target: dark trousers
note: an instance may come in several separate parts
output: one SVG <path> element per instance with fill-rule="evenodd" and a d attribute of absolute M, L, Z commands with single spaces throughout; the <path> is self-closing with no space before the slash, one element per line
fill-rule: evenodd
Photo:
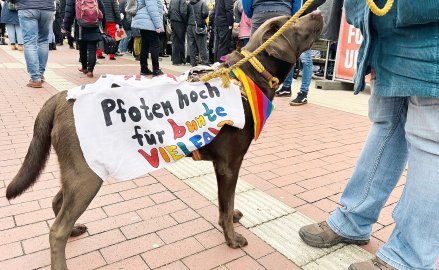
<path fill-rule="evenodd" d="M 172 37 L 172 63 L 175 64 L 181 64 L 185 63 L 185 42 L 186 30 L 186 26 L 184 23 L 180 22 L 171 21 Z"/>
<path fill-rule="evenodd" d="M 62 45 L 64 36 L 61 31 L 62 22 L 61 18 L 56 18 L 53 23 L 53 30 L 55 37 L 55 42 L 60 45 Z"/>
<path fill-rule="evenodd" d="M 197 59 L 196 55 L 198 50 L 198 54 L 201 60 L 201 63 L 207 65 L 209 61 L 208 62 L 207 41 L 206 43 L 207 36 L 205 35 L 199 35 L 195 33 L 195 26 L 193 25 L 188 25 L 187 32 L 188 41 L 188 45 L 190 50 L 190 62 L 191 66 L 196 66 L 197 64 Z"/>
<path fill-rule="evenodd" d="M 79 45 L 80 56 L 80 60 L 82 67 L 82 69 L 86 69 L 88 71 L 93 72 L 94 68 L 96 64 L 96 59 L 97 41 L 85 41 L 81 40 L 76 43 Z"/>
<path fill-rule="evenodd" d="M 220 58 L 231 53 L 231 45 L 232 33 L 232 29 L 230 29 L 226 26 L 220 26 L 216 27 L 216 25 L 214 30 L 215 34 L 215 38 L 214 43 L 215 41 L 214 52 L 215 60 L 216 62 L 220 62 Z"/>
<path fill-rule="evenodd" d="M 148 69 L 148 65 L 147 60 L 149 51 L 151 54 L 151 59 L 152 63 L 153 71 L 159 70 L 159 60 L 158 62 L 160 46 L 159 35 L 156 31 L 144 30 L 140 30 L 141 38 L 141 48 L 140 59 L 141 73 L 145 73 Z"/>

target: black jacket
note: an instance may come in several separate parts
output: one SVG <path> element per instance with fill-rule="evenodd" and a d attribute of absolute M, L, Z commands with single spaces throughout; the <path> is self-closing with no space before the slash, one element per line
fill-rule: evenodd
<path fill-rule="evenodd" d="M 119 25 L 122 26 L 122 24 L 120 16 L 120 9 L 117 0 L 102 0 L 105 8 L 106 18 L 106 22 L 114 22 Z"/>
<path fill-rule="evenodd" d="M 128 0 L 123 0 L 119 2 L 120 12 L 124 15 L 124 19 L 122 21 L 122 25 L 125 30 L 130 31 L 131 29 L 131 20 L 128 20 L 125 10 L 126 6 L 126 1 Z"/>
<path fill-rule="evenodd" d="M 207 5 L 206 4 L 203 0 L 190 0 L 189 6 L 188 9 L 188 25 L 195 25 L 195 20 L 199 27 L 202 27 L 206 25 L 205 21 L 209 14 Z"/>
<path fill-rule="evenodd" d="M 168 14 L 168 18 L 172 21 L 178 22 L 187 23 L 188 17 L 188 6 L 186 2 L 186 0 L 171 0 L 169 6 Z"/>
<path fill-rule="evenodd" d="M 80 27 L 76 24 L 75 17 L 76 13 L 75 8 L 75 4 L 76 0 L 66 0 L 66 5 L 63 26 L 66 31 L 70 31 L 73 23 L 75 22 L 75 37 L 77 40 L 90 41 L 102 41 L 102 35 L 99 27 L 92 27 L 90 28 Z M 104 17 L 102 21 L 102 25 L 105 25 L 105 9 L 102 0 L 98 0 L 99 8 L 103 14 Z"/>
<path fill-rule="evenodd" d="M 215 16 L 214 23 L 215 27 L 233 26 L 234 20 L 233 11 L 234 1 L 232 0 L 216 0 L 215 3 Z"/>

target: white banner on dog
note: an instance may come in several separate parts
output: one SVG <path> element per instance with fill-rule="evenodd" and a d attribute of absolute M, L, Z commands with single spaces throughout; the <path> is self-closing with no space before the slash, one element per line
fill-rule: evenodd
<path fill-rule="evenodd" d="M 211 142 L 224 124 L 240 128 L 244 127 L 245 119 L 239 86 L 233 85 L 226 89 L 221 87 L 221 80 L 217 79 L 205 83 L 199 82 L 194 83 L 186 82 L 187 74 L 177 78 L 170 76 L 162 76 L 151 79 L 141 76 L 105 75 L 94 83 L 69 90 L 67 99 L 76 99 L 73 108 L 76 130 L 85 159 L 92 170 L 104 180 L 109 176 L 119 180 L 130 180 L 144 175 L 152 171 L 163 167 L 179 159 Z"/>

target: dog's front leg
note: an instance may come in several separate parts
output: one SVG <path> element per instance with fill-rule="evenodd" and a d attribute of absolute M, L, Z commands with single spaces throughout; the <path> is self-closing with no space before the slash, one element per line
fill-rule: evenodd
<path fill-rule="evenodd" d="M 234 231 L 233 222 L 237 222 L 243 215 L 238 211 L 234 211 L 234 199 L 236 186 L 240 167 L 242 162 L 242 157 L 238 160 L 233 160 L 233 162 L 218 161 L 214 162 L 215 171 L 217 179 L 218 189 L 219 211 L 219 223 L 223 230 L 226 242 L 229 247 L 234 248 L 244 247 L 248 244 L 247 240 L 241 235 Z"/>

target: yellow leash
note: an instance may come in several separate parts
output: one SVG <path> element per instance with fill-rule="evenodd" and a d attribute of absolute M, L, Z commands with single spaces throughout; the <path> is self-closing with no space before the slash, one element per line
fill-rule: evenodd
<path fill-rule="evenodd" d="M 254 51 L 250 53 L 245 53 L 245 57 L 233 65 L 227 68 L 222 68 L 207 74 L 200 78 L 202 81 L 206 82 L 217 77 L 221 77 L 222 81 L 224 87 L 229 87 L 230 83 L 230 79 L 228 75 L 232 70 L 239 67 L 246 62 L 250 61 L 257 70 L 264 68 L 259 66 L 259 61 L 250 60 L 268 47 L 272 42 L 282 35 L 284 31 L 300 17 L 303 13 L 315 0 L 308 0 L 275 34 Z M 393 6 L 394 0 L 388 0 L 385 6 L 381 9 L 377 7 L 373 0 L 366 0 L 368 5 L 372 12 L 378 16 L 383 16 L 388 13 L 392 6 Z"/>
<path fill-rule="evenodd" d="M 378 8 L 374 1 L 375 0 L 366 0 L 368 5 L 370 9 L 375 15 L 379 16 L 383 16 L 387 14 L 393 6 L 394 0 L 388 0 L 383 8 Z"/>

